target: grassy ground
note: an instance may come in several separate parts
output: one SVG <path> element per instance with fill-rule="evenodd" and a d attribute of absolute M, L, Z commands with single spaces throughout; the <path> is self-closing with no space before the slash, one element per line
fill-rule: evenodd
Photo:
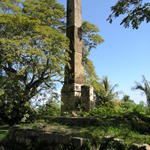
<path fill-rule="evenodd" d="M 150 144 L 150 118 L 144 116 L 136 113 L 128 113 L 130 114 L 126 114 L 119 116 L 108 116 L 103 118 L 99 118 L 100 124 L 99 126 L 91 126 L 85 127 L 73 126 L 69 126 L 56 123 L 46 123 L 44 122 L 25 125 L 22 126 L 25 128 L 36 128 L 44 131 L 56 133 L 71 134 L 71 135 L 81 137 L 88 138 L 95 142 L 98 141 L 100 141 L 103 137 L 110 136 L 115 138 L 119 138 L 119 139 L 124 141 L 127 145 L 133 144 L 134 143 L 141 144 L 145 143 Z"/>
<path fill-rule="evenodd" d="M 7 136 L 9 127 L 7 125 L 4 125 L 0 126 L 0 142 Z"/>
<path fill-rule="evenodd" d="M 145 143 L 150 144 L 150 134 L 142 134 L 138 132 L 134 131 L 133 131 L 126 126 L 114 127 L 115 126 L 103 127 L 97 127 L 93 126 L 85 127 L 81 127 L 73 126 L 75 127 L 66 126 L 58 124 L 38 124 L 37 123 L 36 128 L 40 129 L 39 128 L 40 125 L 41 130 L 48 132 L 57 133 L 66 134 L 70 134 L 74 136 L 88 138 L 96 142 L 96 141 L 100 141 L 103 137 L 110 136 L 116 138 L 118 138 L 122 140 L 127 144 L 129 145 L 134 143 L 141 144 Z M 36 126 L 32 127 L 35 128 L 35 127 Z M 31 126 L 30 127 L 31 129 Z"/>
<path fill-rule="evenodd" d="M 57 133 L 73 135 L 73 136 L 80 137 L 88 138 L 92 141 L 96 142 L 107 136 L 110 136 L 122 140 L 128 145 L 135 143 L 140 144 L 150 144 L 150 114 L 147 114 L 143 111 L 136 109 L 133 107 L 135 109 L 129 109 L 128 107 L 127 111 L 117 111 L 117 108 L 110 110 L 111 109 L 101 108 L 95 110 L 91 113 L 86 116 L 94 116 L 98 118 L 99 120 L 99 125 L 95 126 L 85 126 L 87 127 L 81 126 L 71 126 L 63 125 L 58 123 L 50 122 L 47 120 L 41 121 L 43 120 L 38 120 L 34 123 L 30 124 L 23 124 L 22 123 L 21 128 L 27 128 L 36 129 L 53 133 Z M 0 141 L 5 138 L 8 132 L 8 126 L 0 126 Z"/>

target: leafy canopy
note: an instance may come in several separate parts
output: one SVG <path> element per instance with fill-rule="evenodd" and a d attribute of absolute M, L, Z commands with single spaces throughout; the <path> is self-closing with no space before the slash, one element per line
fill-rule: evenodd
<path fill-rule="evenodd" d="M 146 21 L 148 24 L 150 21 L 150 2 L 145 2 L 142 0 L 118 0 L 118 1 L 115 5 L 111 7 L 111 10 L 112 12 L 108 18 L 108 20 L 111 24 L 113 19 L 114 18 L 119 17 L 121 15 L 125 15 L 125 16 L 122 21 L 121 24 L 122 26 L 123 24 L 125 28 L 130 26 L 131 25 L 133 29 L 138 29 L 139 25 L 144 21 Z"/>
<path fill-rule="evenodd" d="M 51 88 L 55 80 L 59 81 L 63 74 L 64 66 L 68 61 L 68 49 L 69 41 L 61 30 L 64 24 L 64 20 L 65 14 L 64 7 L 55 0 L 27 0 L 23 1 L 13 0 L 8 0 L 6 1 L 0 1 L 0 73 L 1 93 L 0 99 L 1 103 L 0 108 L 2 110 L 0 114 L 1 117 L 7 120 L 8 118 L 15 121 L 15 119 L 20 120 L 27 111 L 26 106 L 29 107 L 30 106 L 29 101 L 31 98 L 47 87 Z M 10 118 L 13 116 L 14 118 Z"/>

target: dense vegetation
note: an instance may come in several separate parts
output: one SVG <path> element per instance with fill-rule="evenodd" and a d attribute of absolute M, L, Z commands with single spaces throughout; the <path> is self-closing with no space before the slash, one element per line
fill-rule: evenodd
<path fill-rule="evenodd" d="M 116 138 L 120 140 L 120 142 L 123 142 L 126 147 L 130 146 L 134 143 L 141 144 L 145 143 L 150 144 L 150 115 L 149 111 L 146 106 L 142 103 L 138 104 L 138 105 L 133 102 L 129 101 L 128 102 L 113 100 L 113 101 L 105 106 L 98 106 L 92 111 L 88 113 L 83 112 L 85 113 L 79 114 L 79 115 L 87 117 L 94 117 L 98 118 L 99 122 L 99 125 L 93 126 L 95 125 L 81 126 L 72 126 L 62 124 L 57 122 L 57 123 L 49 121 L 49 119 L 36 120 L 34 123 L 26 124 L 21 124 L 21 128 L 33 129 L 37 129 L 43 131 L 51 131 L 51 132 L 56 134 L 57 132 L 58 134 L 71 135 L 77 137 L 89 138 L 91 143 L 94 145 L 98 145 L 102 142 L 103 138 L 107 137 Z M 5 138 L 7 134 L 7 127 L 0 127 L 0 134 L 1 140 Z M 115 146 L 116 145 L 111 145 L 111 147 Z"/>

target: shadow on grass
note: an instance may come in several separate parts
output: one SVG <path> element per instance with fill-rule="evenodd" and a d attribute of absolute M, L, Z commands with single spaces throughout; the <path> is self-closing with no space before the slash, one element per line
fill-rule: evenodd
<path fill-rule="evenodd" d="M 134 131 L 139 133 L 142 134 L 150 134 L 150 117 L 147 116 L 139 113 L 137 112 L 130 112 L 132 113 L 118 114 L 113 116 L 111 115 L 103 117 L 99 117 L 98 119 L 99 121 L 95 123 L 87 124 L 83 123 L 83 121 L 79 121 L 78 125 L 75 124 L 77 124 L 77 120 L 76 119 L 74 120 L 70 119 L 66 119 L 66 121 L 61 119 L 56 119 L 58 124 L 66 125 L 70 127 L 70 128 L 74 128 L 79 129 L 82 127 L 86 127 L 95 126 L 94 128 L 100 128 L 106 130 L 111 127 L 115 128 L 119 128 L 122 127 L 126 128 L 130 131 Z M 52 123 L 53 121 L 46 120 L 47 123 Z"/>
<path fill-rule="evenodd" d="M 150 144 L 150 118 L 142 114 L 140 114 L 136 112 L 131 112 L 133 113 L 124 114 L 116 116 L 108 116 L 104 118 L 99 118 L 99 122 L 100 121 L 98 126 L 89 126 L 85 132 L 81 133 L 81 136 L 88 138 L 94 141 L 93 142 L 93 143 L 101 141 L 101 140 L 103 137 L 107 137 L 109 136 L 113 138 L 118 138 L 124 140 L 125 142 L 130 144 L 135 143 L 143 144 L 144 143 Z M 79 130 L 80 130 L 80 128 L 75 126 L 70 126 L 71 128 L 75 128 Z"/>
<path fill-rule="evenodd" d="M 70 121 L 62 121 L 57 120 L 58 125 L 56 126 L 62 125 L 66 125 L 67 127 L 68 128 L 72 130 L 71 134 L 74 136 L 83 137 L 91 139 L 93 139 L 93 142 L 100 141 L 102 137 L 109 136 L 113 137 L 114 138 L 118 138 L 124 140 L 128 143 L 146 143 L 150 144 L 150 117 L 147 116 L 143 114 L 141 114 L 137 112 L 132 112 L 128 113 L 112 115 L 110 113 L 110 115 L 103 117 L 103 116 L 98 117 L 99 122 L 95 126 L 93 123 L 91 124 L 86 125 L 81 123 L 80 125 L 74 125 L 74 123 Z M 45 121 L 50 124 L 53 123 L 49 120 Z M 80 132 L 73 132 L 75 131 L 82 131 Z"/>

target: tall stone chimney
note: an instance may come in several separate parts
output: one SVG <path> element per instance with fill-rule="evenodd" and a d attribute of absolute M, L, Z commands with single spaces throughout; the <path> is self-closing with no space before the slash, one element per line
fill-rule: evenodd
<path fill-rule="evenodd" d="M 65 112 L 70 112 L 75 111 L 78 109 L 79 105 L 81 102 L 81 90 L 84 88 L 80 88 L 84 85 L 84 69 L 82 61 L 82 48 L 83 50 L 82 41 L 82 15 L 81 4 L 81 0 L 67 0 L 67 36 L 70 40 L 70 63 L 69 61 L 70 66 L 66 66 L 65 69 L 65 75 L 64 84 L 61 93 L 61 102 L 62 102 L 61 106 L 61 110 L 62 114 Z"/>

